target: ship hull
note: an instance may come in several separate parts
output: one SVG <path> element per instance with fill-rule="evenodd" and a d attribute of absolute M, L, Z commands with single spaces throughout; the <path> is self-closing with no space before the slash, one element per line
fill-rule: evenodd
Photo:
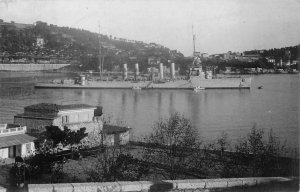
<path fill-rule="evenodd" d="M 55 70 L 59 69 L 66 66 L 71 65 L 69 64 L 32 64 L 34 63 L 26 64 L 15 63 L 11 64 L 0 64 L 0 71 L 40 71 Z"/>
<path fill-rule="evenodd" d="M 213 79 L 200 79 L 194 78 L 190 80 L 179 80 L 171 81 L 163 83 L 154 83 L 150 81 L 133 82 L 127 81 L 87 81 L 84 85 L 76 84 L 49 83 L 39 83 L 35 84 L 35 88 L 45 88 L 78 89 L 132 89 L 138 87 L 141 89 L 194 89 L 195 87 L 199 87 L 207 89 L 250 89 L 251 85 L 251 78 L 246 78 L 242 79 L 238 78 Z"/>

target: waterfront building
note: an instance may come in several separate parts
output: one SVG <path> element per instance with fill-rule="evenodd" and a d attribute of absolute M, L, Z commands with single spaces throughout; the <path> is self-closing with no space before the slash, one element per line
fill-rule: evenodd
<path fill-rule="evenodd" d="M 31 105 L 24 108 L 24 113 L 15 115 L 14 118 L 14 123 L 19 124 L 23 126 L 27 126 L 28 133 L 39 133 L 45 131 L 45 127 L 51 125 L 60 127 L 62 130 L 65 125 L 72 130 L 77 130 L 81 128 L 85 127 L 88 133 L 96 131 L 101 131 L 102 127 L 102 123 L 100 119 L 102 112 L 102 107 L 97 107 L 84 104 L 61 105 L 45 103 L 38 103 L 40 104 Z"/>
<path fill-rule="evenodd" d="M 129 143 L 130 135 L 130 131 L 131 129 L 129 127 L 125 127 L 113 125 L 104 125 L 103 128 L 103 142 L 104 140 L 103 144 L 110 146 L 117 145 L 125 145 Z"/>
<path fill-rule="evenodd" d="M 34 152 L 35 148 L 34 143 L 35 137 L 30 136 L 26 134 L 26 126 L 22 126 L 14 124 L 0 124 L 0 159 L 14 158 L 18 156 L 23 157 L 24 157 Z"/>

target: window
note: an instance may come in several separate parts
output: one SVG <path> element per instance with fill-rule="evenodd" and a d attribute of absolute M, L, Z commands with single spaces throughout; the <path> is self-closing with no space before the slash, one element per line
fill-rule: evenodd
<path fill-rule="evenodd" d="M 67 116 L 62 116 L 62 124 L 68 123 L 69 121 L 69 117 Z"/>
<path fill-rule="evenodd" d="M 27 143 L 26 146 L 26 154 L 29 154 L 31 151 L 31 143 Z"/>

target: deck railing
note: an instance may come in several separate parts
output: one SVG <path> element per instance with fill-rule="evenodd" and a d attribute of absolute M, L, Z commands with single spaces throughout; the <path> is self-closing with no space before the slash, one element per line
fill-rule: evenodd
<path fill-rule="evenodd" d="M 4 135 L 9 134 L 25 133 L 26 131 L 26 126 L 24 126 L 22 127 L 8 128 L 9 129 L 5 128 L 0 128 L 0 136 Z"/>

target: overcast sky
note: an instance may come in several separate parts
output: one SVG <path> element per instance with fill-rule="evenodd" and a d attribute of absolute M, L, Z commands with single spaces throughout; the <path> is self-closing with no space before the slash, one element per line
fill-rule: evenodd
<path fill-rule="evenodd" d="M 177 49 L 188 56 L 192 54 L 192 25 L 194 25 L 194 31 L 197 37 L 196 46 L 197 51 L 211 53 L 220 53 L 230 51 L 242 51 L 256 49 L 260 49 L 277 48 L 287 46 L 293 46 L 300 43 L 300 0 L 0 0 L 0 17 L 6 21 L 14 21 L 18 23 L 32 23 L 39 20 L 60 26 L 66 26 L 78 28 L 83 28 L 91 31 L 98 32 L 99 30 L 98 24 L 100 23 L 101 29 L 101 33 L 134 40 L 138 40 L 146 42 L 155 42 L 173 49 Z"/>

